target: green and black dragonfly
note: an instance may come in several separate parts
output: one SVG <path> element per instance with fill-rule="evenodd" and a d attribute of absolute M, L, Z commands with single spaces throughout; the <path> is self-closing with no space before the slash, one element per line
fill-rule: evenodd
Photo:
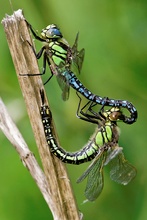
<path fill-rule="evenodd" d="M 52 115 L 48 107 L 44 101 L 44 94 L 42 89 L 41 92 L 42 105 L 40 111 L 45 134 L 48 145 L 52 153 L 62 161 L 62 162 L 67 163 L 78 165 L 85 162 L 93 160 L 92 164 L 88 168 L 78 180 L 78 183 L 82 181 L 88 176 L 87 185 L 85 191 L 86 198 L 90 201 L 94 201 L 98 197 L 101 192 L 103 188 L 104 183 L 103 174 L 103 169 L 105 165 L 110 164 L 110 176 L 112 180 L 121 184 L 125 185 L 129 183 L 136 175 L 136 170 L 124 157 L 122 152 L 123 148 L 119 147 L 118 143 L 119 135 L 119 130 L 117 125 L 117 121 L 122 120 L 124 116 L 118 107 L 112 107 L 110 110 L 104 111 L 103 110 L 99 113 L 94 115 L 90 108 L 90 106 L 86 112 L 83 111 L 85 106 L 80 110 L 81 98 L 80 100 L 77 112 L 78 117 L 83 120 L 87 121 L 91 123 L 97 124 L 97 129 L 93 136 L 90 140 L 83 148 L 76 152 L 68 152 L 64 150 L 61 146 L 59 146 L 52 132 L 52 124 L 51 126 L 52 119 Z M 90 114 L 86 113 L 90 110 Z"/>

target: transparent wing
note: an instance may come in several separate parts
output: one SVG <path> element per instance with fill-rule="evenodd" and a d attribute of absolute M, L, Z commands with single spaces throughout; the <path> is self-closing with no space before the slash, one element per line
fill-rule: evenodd
<path fill-rule="evenodd" d="M 137 172 L 135 168 L 135 167 L 132 166 L 125 158 L 123 154 L 124 153 L 120 153 L 112 160 L 111 160 L 109 164 L 110 164 L 110 178 L 114 181 L 120 184 L 126 185 L 135 177 Z"/>
<path fill-rule="evenodd" d="M 104 148 L 102 148 L 101 151 L 96 157 L 92 163 L 88 168 L 77 181 L 77 183 L 79 183 L 85 179 L 87 176 L 87 182 L 85 192 L 85 196 L 89 201 L 93 201 L 97 199 L 97 198 L 100 194 L 102 191 L 104 185 L 103 172 L 103 168 L 106 156 L 106 151 L 105 153 Z"/>
<path fill-rule="evenodd" d="M 64 101 L 68 100 L 69 96 L 70 87 L 68 82 L 64 76 L 65 75 L 60 75 L 62 74 L 58 75 L 57 76 L 57 81 L 62 91 L 62 98 Z"/>
<path fill-rule="evenodd" d="M 84 60 L 85 53 L 85 49 L 84 48 L 79 51 L 78 51 L 77 47 L 78 49 L 78 42 L 79 32 L 76 36 L 75 42 L 74 43 L 71 49 L 72 49 L 72 56 L 73 64 L 77 69 L 79 74 L 81 70 L 82 69 L 82 65 Z"/>
<path fill-rule="evenodd" d="M 65 76 L 66 72 L 65 74 L 65 67 L 63 62 L 59 62 L 61 63 L 56 68 L 58 74 L 56 74 L 57 81 L 62 91 L 62 98 L 64 101 L 68 100 L 69 96 L 70 87 L 68 82 Z"/>
<path fill-rule="evenodd" d="M 118 146 L 117 144 L 115 147 L 111 147 L 108 151 L 107 153 L 107 157 L 105 161 L 104 165 L 106 165 L 112 160 L 119 154 L 122 152 L 123 148 Z"/>
<path fill-rule="evenodd" d="M 65 66 L 63 62 L 62 61 L 57 65 L 59 66 L 55 65 L 54 61 L 53 61 L 50 52 L 49 54 L 49 58 L 48 63 L 50 63 L 50 65 L 49 66 L 51 71 L 53 75 L 56 75 L 57 81 L 62 91 L 62 98 L 64 101 L 68 100 L 69 96 L 69 92 L 70 88 L 69 83 L 68 83 L 64 74 L 65 70 Z"/>

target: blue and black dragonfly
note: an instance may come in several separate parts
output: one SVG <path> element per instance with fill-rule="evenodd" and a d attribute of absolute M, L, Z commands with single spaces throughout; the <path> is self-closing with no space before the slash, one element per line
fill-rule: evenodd
<path fill-rule="evenodd" d="M 41 73 L 37 74 L 26 74 L 32 76 L 37 75 L 41 75 L 45 74 L 46 70 L 46 64 L 48 64 L 50 68 L 51 72 L 51 76 L 49 78 L 45 83 L 45 84 L 51 79 L 53 75 L 56 75 L 59 84 L 63 92 L 62 94 L 63 100 L 67 100 L 69 96 L 69 88 L 70 86 L 74 89 L 80 93 L 89 100 L 94 102 L 103 106 L 120 107 L 127 108 L 130 113 L 130 117 L 126 116 L 124 118 L 124 122 L 128 124 L 134 123 L 137 119 L 137 111 L 133 104 L 125 100 L 118 100 L 110 99 L 107 97 L 103 98 L 99 96 L 94 94 L 85 87 L 78 79 L 74 73 L 74 66 L 80 72 L 84 58 L 85 50 L 83 49 L 79 51 L 77 50 L 78 44 L 78 33 L 73 46 L 71 48 L 68 43 L 64 38 L 60 30 L 57 26 L 53 24 L 48 26 L 41 31 L 41 36 L 38 36 L 30 24 L 26 21 L 29 28 L 36 39 L 44 43 L 44 45 L 38 53 L 37 53 L 32 45 L 28 42 L 32 48 L 38 60 L 43 54 L 43 69 Z"/>

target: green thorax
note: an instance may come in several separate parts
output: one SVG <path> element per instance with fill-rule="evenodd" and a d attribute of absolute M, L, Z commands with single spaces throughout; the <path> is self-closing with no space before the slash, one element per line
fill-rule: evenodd
<path fill-rule="evenodd" d="M 99 147 L 101 147 L 110 142 L 116 143 L 118 142 L 119 134 L 119 130 L 116 124 L 111 122 L 112 121 L 106 121 L 105 124 L 105 126 L 101 126 L 95 134 L 94 140 L 95 138 L 94 144 Z"/>
<path fill-rule="evenodd" d="M 53 41 L 49 43 L 50 52 L 52 59 L 55 64 L 55 65 L 60 67 L 61 65 L 61 67 L 66 65 L 66 63 L 70 62 L 70 58 L 69 60 L 68 57 L 69 46 L 63 43 L 63 41 Z"/>
<path fill-rule="evenodd" d="M 104 127 L 102 127 L 101 131 L 97 133 L 96 137 L 95 138 L 95 143 L 100 147 L 104 145 L 104 143 L 107 143 L 112 140 L 112 132 L 111 125 L 107 125 Z"/>
<path fill-rule="evenodd" d="M 62 38 L 53 39 L 49 39 L 46 43 L 45 41 L 46 51 L 48 53 L 49 57 L 51 57 L 55 65 L 60 68 L 66 65 L 67 64 L 71 64 L 71 54 L 70 50 L 71 50 L 69 45 L 67 41 L 62 37 Z"/>

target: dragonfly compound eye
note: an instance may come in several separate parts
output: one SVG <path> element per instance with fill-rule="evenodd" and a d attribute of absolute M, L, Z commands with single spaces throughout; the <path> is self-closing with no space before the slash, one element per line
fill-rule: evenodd
<path fill-rule="evenodd" d="M 46 27 L 46 28 L 42 30 L 41 35 L 44 39 L 45 38 L 49 39 L 52 38 L 50 39 L 56 38 L 54 39 L 58 38 L 62 38 L 62 34 L 59 29 L 56 25 L 53 24 Z"/>
<path fill-rule="evenodd" d="M 113 121 L 117 121 L 122 120 L 122 122 L 125 118 L 125 117 L 120 109 L 121 108 L 116 107 L 115 108 L 111 108 L 109 116 L 109 120 Z"/>

